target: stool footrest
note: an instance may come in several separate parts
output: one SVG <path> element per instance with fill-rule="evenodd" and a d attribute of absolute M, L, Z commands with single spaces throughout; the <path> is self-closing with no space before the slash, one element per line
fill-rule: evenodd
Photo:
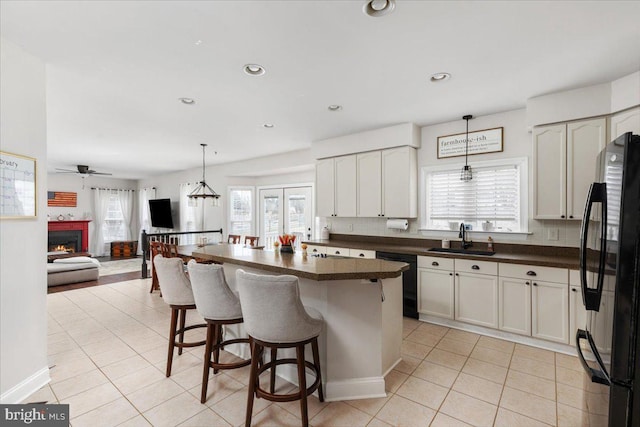
<path fill-rule="evenodd" d="M 268 392 L 260 387 L 259 382 L 256 382 L 255 392 L 257 397 L 261 398 L 265 398 L 270 401 L 283 402 L 298 400 L 303 397 L 303 393 L 300 389 L 297 393 L 285 394 L 276 394 Z M 291 359 L 280 359 L 262 364 L 257 373 L 257 379 L 263 373 L 271 368 L 279 365 L 290 364 L 297 365 L 297 359 L 289 358 Z M 306 396 L 310 395 L 318 389 L 321 377 L 318 370 L 317 366 L 310 362 L 305 360 L 305 366 L 311 370 L 315 377 L 315 381 L 306 390 Z"/>

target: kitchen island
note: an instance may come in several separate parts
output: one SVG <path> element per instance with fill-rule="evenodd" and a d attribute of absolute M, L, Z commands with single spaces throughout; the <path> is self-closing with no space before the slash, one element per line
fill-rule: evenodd
<path fill-rule="evenodd" d="M 201 247 L 181 247 L 180 254 L 222 263 L 230 286 L 235 289 L 235 273 L 239 269 L 258 274 L 291 274 L 299 278 L 301 296 L 303 303 L 321 312 L 326 323 L 319 342 L 325 397 L 326 401 L 332 401 L 382 397 L 386 396 L 384 376 L 400 361 L 400 351 L 402 340 L 402 272 L 408 268 L 408 264 L 381 260 L 334 257 L 323 258 L 304 255 L 300 253 L 290 254 L 250 249 L 239 245 L 218 244 Z M 284 366 L 278 369 L 278 375 L 293 383 L 298 383 L 295 369 Z"/>

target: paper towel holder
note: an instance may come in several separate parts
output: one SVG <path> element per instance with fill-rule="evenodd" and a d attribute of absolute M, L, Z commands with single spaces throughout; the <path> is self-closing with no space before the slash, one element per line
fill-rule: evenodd
<path fill-rule="evenodd" d="M 386 225 L 388 229 L 393 229 L 402 230 L 406 231 L 408 228 L 408 220 L 406 219 L 400 219 L 398 218 L 394 219 L 390 218 L 391 219 L 387 219 L 387 223 Z"/>

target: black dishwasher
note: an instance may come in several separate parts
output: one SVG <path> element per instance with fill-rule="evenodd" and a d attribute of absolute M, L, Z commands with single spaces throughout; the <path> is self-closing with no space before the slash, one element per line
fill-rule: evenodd
<path fill-rule="evenodd" d="M 418 318 L 417 303 L 417 256 L 413 255 L 383 252 L 376 252 L 376 258 L 381 259 L 406 263 L 410 266 L 409 270 L 403 272 L 403 317 Z"/>

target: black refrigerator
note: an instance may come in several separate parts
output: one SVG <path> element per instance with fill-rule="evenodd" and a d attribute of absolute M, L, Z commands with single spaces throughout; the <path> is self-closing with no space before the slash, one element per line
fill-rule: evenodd
<path fill-rule="evenodd" d="M 590 425 L 607 425 L 611 427 L 640 426 L 640 136 L 626 133 L 609 143 L 599 155 L 597 163 L 597 180 L 591 185 L 581 227 L 580 270 L 583 302 L 587 311 L 586 322 L 576 333 L 576 347 L 587 376 L 584 391 L 584 415 L 588 417 Z"/>

